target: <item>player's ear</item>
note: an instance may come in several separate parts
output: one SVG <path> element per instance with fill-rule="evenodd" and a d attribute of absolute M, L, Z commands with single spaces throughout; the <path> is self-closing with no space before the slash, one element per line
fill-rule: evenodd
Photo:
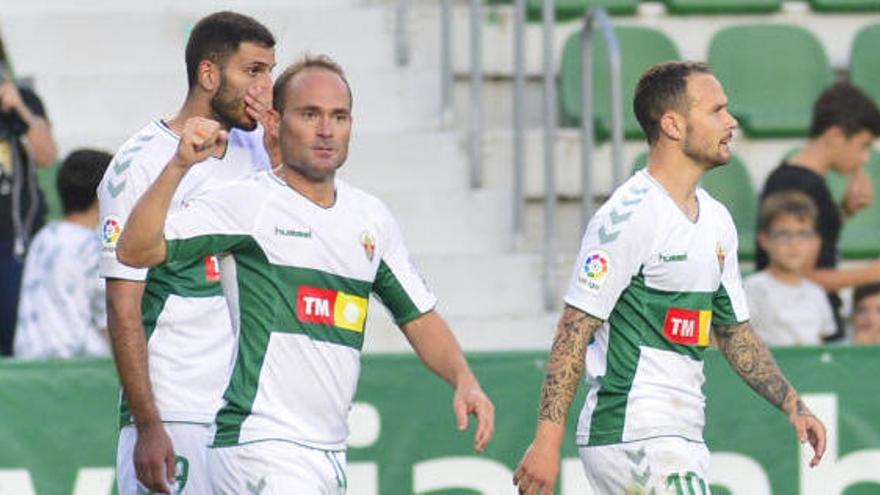
<path fill-rule="evenodd" d="M 220 86 L 220 82 L 221 76 L 220 71 L 220 67 L 212 61 L 205 59 L 200 62 L 197 69 L 197 77 L 198 85 L 207 92 L 212 93 Z"/>
<path fill-rule="evenodd" d="M 686 126 L 683 116 L 673 111 L 666 111 L 660 119 L 660 130 L 669 140 L 678 141 L 683 139 Z"/>

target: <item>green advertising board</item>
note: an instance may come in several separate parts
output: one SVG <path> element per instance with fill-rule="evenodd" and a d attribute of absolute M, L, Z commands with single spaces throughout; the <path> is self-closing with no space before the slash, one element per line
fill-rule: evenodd
<path fill-rule="evenodd" d="M 473 452 L 473 424 L 467 433 L 457 432 L 451 406 L 452 390 L 410 355 L 365 355 L 361 382 L 351 417 L 352 432 L 348 467 L 349 495 L 419 494 L 424 495 L 497 495 L 513 493 L 511 475 L 532 437 L 546 353 L 496 353 L 469 356 L 472 366 L 496 405 L 496 436 L 484 455 Z M 707 352 L 706 367 L 707 419 L 706 438 L 712 453 L 713 494 L 720 495 L 864 495 L 880 493 L 880 405 L 875 377 L 880 376 L 880 347 L 830 347 L 775 350 L 781 367 L 829 429 L 828 452 L 819 468 L 807 468 L 808 446 L 802 453 L 786 417 L 762 401 L 735 376 L 717 352 Z M 103 359 L 65 362 L 3 362 L 0 370 L 0 495 L 104 495 L 114 493 L 117 385 L 112 363 Z M 561 495 L 591 494 L 577 456 L 572 433 L 583 398 L 583 390 L 572 409 L 558 491 Z"/>

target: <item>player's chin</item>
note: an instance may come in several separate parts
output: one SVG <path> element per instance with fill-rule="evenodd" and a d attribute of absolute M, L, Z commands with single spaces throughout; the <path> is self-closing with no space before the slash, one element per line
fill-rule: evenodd
<path fill-rule="evenodd" d="M 249 116 L 244 116 L 235 122 L 235 127 L 245 131 L 253 131 L 257 126 L 257 121 Z"/>

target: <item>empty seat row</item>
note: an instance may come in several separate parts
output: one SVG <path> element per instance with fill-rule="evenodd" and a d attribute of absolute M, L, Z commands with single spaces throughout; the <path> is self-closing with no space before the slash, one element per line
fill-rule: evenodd
<path fill-rule="evenodd" d="M 784 0 L 662 0 L 668 12 L 675 15 L 710 14 L 756 14 L 778 12 L 781 8 Z M 555 0 L 555 15 L 557 21 L 566 21 L 583 16 L 586 10 L 591 7 L 603 7 L 612 15 L 619 15 L 623 16 L 636 14 L 640 0 Z M 855 12 L 880 11 L 880 0 L 809 0 L 812 9 L 818 12 Z M 528 0 L 527 7 L 528 19 L 533 22 L 539 22 L 542 17 L 542 0 Z M 512 4 L 515 0 L 486 0 L 490 4 Z"/>
<path fill-rule="evenodd" d="M 803 136 L 807 134 L 813 102 L 824 89 L 833 82 L 834 74 L 827 56 L 818 39 L 808 30 L 792 25 L 763 23 L 728 27 L 717 32 L 710 43 L 708 61 L 727 92 L 731 112 L 737 117 L 744 132 L 749 136 L 759 138 Z M 627 139 L 639 139 L 642 134 L 631 107 L 636 81 L 646 69 L 656 63 L 680 58 L 679 52 L 672 41 L 664 34 L 651 28 L 626 26 L 614 28 L 620 46 L 624 109 L 624 134 Z M 580 125 L 581 113 L 580 85 L 582 62 L 580 40 L 581 32 L 570 35 L 563 48 L 560 70 L 560 117 L 562 125 L 575 126 Z M 861 29 L 852 44 L 850 72 L 852 81 L 880 102 L 880 66 L 877 62 L 876 47 L 880 45 L 880 23 Z M 593 46 L 594 117 L 597 139 L 606 139 L 610 134 L 609 70 L 603 36 L 595 36 Z"/>

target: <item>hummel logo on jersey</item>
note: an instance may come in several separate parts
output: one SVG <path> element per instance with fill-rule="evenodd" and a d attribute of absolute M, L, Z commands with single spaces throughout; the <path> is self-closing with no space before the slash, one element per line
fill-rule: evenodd
<path fill-rule="evenodd" d="M 356 332 L 363 332 L 368 306 L 368 300 L 362 297 L 338 291 L 308 286 L 300 286 L 297 295 L 297 318 L 304 323 L 312 323 L 329 325 Z"/>
<path fill-rule="evenodd" d="M 283 236 L 287 237 L 310 238 L 312 237 L 312 233 L 310 229 L 309 230 L 305 230 L 287 229 L 279 226 L 275 226 L 274 231 L 275 235 Z"/>
<path fill-rule="evenodd" d="M 660 252 L 659 257 L 660 261 L 665 263 L 674 262 L 682 262 L 687 261 L 687 253 L 671 254 L 665 255 Z"/>
<path fill-rule="evenodd" d="M 675 343 L 694 346 L 707 346 L 709 343 L 709 332 L 712 316 L 712 311 L 708 310 L 696 310 L 676 308 L 670 308 L 667 312 L 663 327 L 663 332 L 667 339 Z"/>

